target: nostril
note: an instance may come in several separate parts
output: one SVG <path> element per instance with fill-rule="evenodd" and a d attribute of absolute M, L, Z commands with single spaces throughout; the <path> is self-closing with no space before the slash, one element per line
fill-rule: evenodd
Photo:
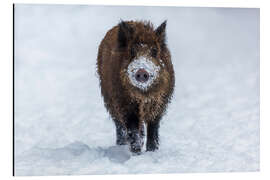
<path fill-rule="evenodd" d="M 146 74 L 144 74 L 144 78 L 147 79 L 148 77 L 148 75 Z"/>

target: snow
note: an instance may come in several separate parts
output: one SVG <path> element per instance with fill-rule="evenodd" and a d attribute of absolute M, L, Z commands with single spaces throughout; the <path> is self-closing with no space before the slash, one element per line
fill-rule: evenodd
<path fill-rule="evenodd" d="M 126 7 L 71 5 L 30 5 L 16 4 L 15 9 L 15 175 L 59 175 L 104 174 L 169 173 L 259 171 L 259 52 L 259 9 L 205 8 L 146 7 Z M 151 20 L 156 27 L 167 19 L 167 38 L 175 70 L 176 80 L 175 92 L 166 114 L 162 120 L 160 130 L 160 149 L 156 152 L 145 152 L 137 156 L 131 155 L 126 146 L 115 146 L 115 127 L 103 104 L 96 72 L 96 62 L 98 46 L 107 31 L 113 26 L 120 22 L 120 19 L 126 20 L 135 19 Z"/>

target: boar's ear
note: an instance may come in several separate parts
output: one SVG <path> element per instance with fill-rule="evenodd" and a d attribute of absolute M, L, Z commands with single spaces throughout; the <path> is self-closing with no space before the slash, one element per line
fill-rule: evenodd
<path fill-rule="evenodd" d="M 118 26 L 119 26 L 118 35 L 118 39 L 119 47 L 122 48 L 127 46 L 128 39 L 130 39 L 131 38 L 134 31 L 133 29 L 127 22 L 121 21 Z"/>
<path fill-rule="evenodd" d="M 166 44 L 166 32 L 165 34 L 167 20 L 165 20 L 160 26 L 156 28 L 155 32 L 161 45 L 161 47 L 164 47 Z"/>

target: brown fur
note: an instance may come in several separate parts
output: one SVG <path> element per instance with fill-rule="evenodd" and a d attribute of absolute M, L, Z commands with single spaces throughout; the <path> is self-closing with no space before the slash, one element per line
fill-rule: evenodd
<path fill-rule="evenodd" d="M 174 89 L 174 72 L 170 54 L 165 41 L 165 30 L 163 33 L 162 28 L 160 33 L 158 28 L 154 30 L 153 25 L 149 22 L 129 21 L 127 22 L 122 22 L 107 32 L 99 47 L 97 64 L 100 80 L 101 92 L 104 99 L 105 106 L 111 115 L 116 124 L 119 123 L 126 127 L 127 118 L 131 113 L 135 114 L 139 121 L 139 130 L 143 130 L 143 124 L 152 122 L 159 121 L 165 111 Z M 129 64 L 136 56 L 143 55 L 148 55 L 152 62 L 161 67 L 158 77 L 150 88 L 144 92 L 134 86 L 129 82 L 129 78 L 126 74 L 126 69 Z M 135 46 L 140 43 L 147 44 L 147 47 L 141 48 L 139 52 L 137 47 Z M 156 51 L 156 57 L 149 56 L 152 47 L 154 47 Z M 127 28 L 119 29 L 121 24 L 129 27 Z M 124 40 L 121 39 L 121 30 L 124 35 Z M 160 63 L 159 58 L 164 63 L 164 68 Z"/>

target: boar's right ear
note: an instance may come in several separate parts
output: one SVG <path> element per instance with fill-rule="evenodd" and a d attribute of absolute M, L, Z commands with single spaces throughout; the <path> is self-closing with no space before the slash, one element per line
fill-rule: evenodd
<path fill-rule="evenodd" d="M 158 27 L 157 28 L 155 31 L 156 34 L 160 43 L 162 48 L 166 45 L 166 28 L 167 20 L 166 20 Z"/>
<path fill-rule="evenodd" d="M 118 35 L 118 43 L 120 48 L 126 47 L 127 45 L 128 39 L 130 39 L 131 38 L 134 31 L 133 28 L 126 22 L 122 21 L 117 25 L 119 26 Z"/>

